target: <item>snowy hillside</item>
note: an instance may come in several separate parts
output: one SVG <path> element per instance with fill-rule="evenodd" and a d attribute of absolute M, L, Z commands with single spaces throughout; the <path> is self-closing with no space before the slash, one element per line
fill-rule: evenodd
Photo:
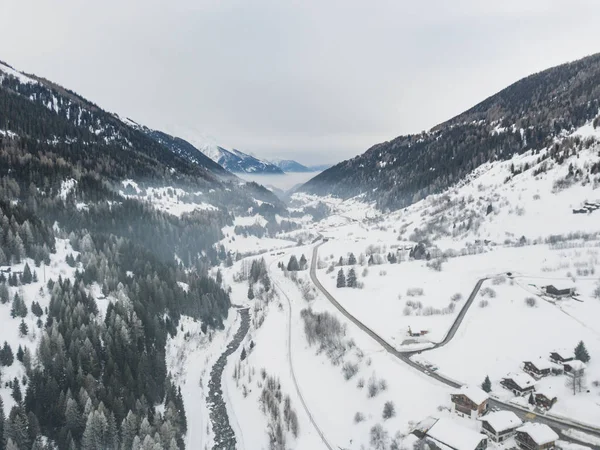
<path fill-rule="evenodd" d="M 198 144 L 198 147 L 204 154 L 228 170 L 235 173 L 270 174 L 283 174 L 283 170 L 276 165 L 266 161 L 264 161 L 235 149 L 229 150 L 211 143 Z"/>

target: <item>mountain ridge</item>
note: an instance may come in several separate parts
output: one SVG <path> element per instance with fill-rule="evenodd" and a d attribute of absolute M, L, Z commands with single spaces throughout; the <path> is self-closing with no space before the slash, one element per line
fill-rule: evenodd
<path fill-rule="evenodd" d="M 600 107 L 600 53 L 557 66 L 521 79 L 462 113 L 434 127 L 430 131 L 411 135 L 399 136 L 389 141 L 376 144 L 357 157 L 342 162 L 316 176 L 301 187 L 300 191 L 322 195 L 330 194 L 344 198 L 363 195 L 382 209 L 400 209 L 429 195 L 438 192 L 463 178 L 483 163 L 497 159 L 506 159 L 529 150 L 539 150 L 554 143 L 554 139 L 597 117 Z"/>

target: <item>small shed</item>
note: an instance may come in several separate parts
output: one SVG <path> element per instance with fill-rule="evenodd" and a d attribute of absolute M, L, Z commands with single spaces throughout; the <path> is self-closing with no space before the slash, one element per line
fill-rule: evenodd
<path fill-rule="evenodd" d="M 549 426 L 539 423 L 529 422 L 516 430 L 516 441 L 520 448 L 528 450 L 540 450 L 553 449 L 559 437 Z"/>
<path fill-rule="evenodd" d="M 463 386 L 462 388 L 451 395 L 452 410 L 456 412 L 457 414 L 473 418 L 483 415 L 487 410 L 487 402 L 489 397 L 487 393 L 481 389 L 475 386 Z"/>

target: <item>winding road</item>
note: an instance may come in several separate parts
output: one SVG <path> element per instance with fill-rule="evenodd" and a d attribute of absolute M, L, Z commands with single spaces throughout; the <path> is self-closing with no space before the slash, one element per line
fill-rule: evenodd
<path fill-rule="evenodd" d="M 292 303 L 290 299 L 278 282 L 275 277 L 271 275 L 271 279 L 273 284 L 286 299 L 288 304 L 287 325 L 288 330 L 287 343 L 287 357 L 293 382 L 298 396 L 309 419 L 326 448 L 330 450 L 334 450 L 334 447 L 329 442 L 315 420 L 303 396 L 298 383 L 294 369 L 292 358 L 291 344 L 292 338 Z"/>
<path fill-rule="evenodd" d="M 462 384 L 437 372 L 433 372 L 411 360 L 410 356 L 414 355 L 417 351 L 403 352 L 399 351 L 374 331 L 350 313 L 323 287 L 318 278 L 316 272 L 318 257 L 318 249 L 325 242 L 320 242 L 314 246 L 310 270 L 310 276 L 312 281 L 328 300 L 349 320 L 383 347 L 389 353 L 423 374 L 453 388 L 460 388 Z M 490 397 L 489 402 L 490 407 L 513 411 L 523 420 L 539 422 L 550 426 L 566 440 L 589 446 L 589 443 L 581 442 L 564 435 L 564 431 L 574 429 L 591 435 L 600 439 L 600 428 L 595 428 L 566 419 L 561 419 L 548 416 L 532 415 L 531 411 L 512 405 Z M 483 278 L 478 281 L 469 297 L 443 341 L 423 351 L 427 351 L 444 346 L 453 339 L 467 312 L 483 283 L 488 278 Z"/>

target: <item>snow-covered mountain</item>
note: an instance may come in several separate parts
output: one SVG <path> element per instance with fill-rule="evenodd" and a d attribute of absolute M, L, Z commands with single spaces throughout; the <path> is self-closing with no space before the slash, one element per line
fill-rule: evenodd
<path fill-rule="evenodd" d="M 197 144 L 198 149 L 207 156 L 231 172 L 236 173 L 267 174 L 284 174 L 283 170 L 268 161 L 262 160 L 250 155 L 235 149 L 229 150 L 217 145 L 210 143 Z"/>
<path fill-rule="evenodd" d="M 287 159 L 274 159 L 270 161 L 278 167 L 283 171 L 287 173 L 295 173 L 312 172 L 312 169 L 296 161 Z"/>

